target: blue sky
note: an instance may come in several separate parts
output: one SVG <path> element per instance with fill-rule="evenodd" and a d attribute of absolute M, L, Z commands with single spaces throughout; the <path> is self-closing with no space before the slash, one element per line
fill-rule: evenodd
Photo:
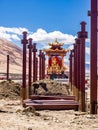
<path fill-rule="evenodd" d="M 80 31 L 80 22 L 85 21 L 87 24 L 86 29 L 88 32 L 88 37 L 90 33 L 90 19 L 87 15 L 88 10 L 90 10 L 90 0 L 0 0 L 0 37 L 8 40 L 15 43 L 16 44 L 21 47 L 21 45 L 20 41 L 22 37 L 22 32 L 27 30 L 28 34 L 28 39 L 29 37 L 33 38 L 33 41 L 37 43 L 37 47 L 40 48 L 48 48 L 48 44 L 49 42 L 53 42 L 55 38 L 58 38 L 58 41 L 62 42 L 66 45 L 63 47 L 67 47 L 71 48 L 77 35 L 77 32 Z M 89 37 L 88 38 L 87 42 L 86 51 L 87 56 L 86 61 L 89 62 Z"/>
<path fill-rule="evenodd" d="M 10 27 L 23 27 L 27 28 L 31 31 L 35 32 L 38 28 L 42 28 L 48 32 L 55 31 L 53 30 L 58 30 L 64 33 L 69 33 L 75 35 L 78 30 L 80 29 L 79 27 L 79 23 L 82 21 L 86 21 L 88 24 L 89 26 L 89 18 L 87 15 L 87 11 L 89 10 L 90 6 L 90 0 L 0 0 L 0 24 L 1 26 Z M 87 29 L 89 28 L 87 25 Z"/>

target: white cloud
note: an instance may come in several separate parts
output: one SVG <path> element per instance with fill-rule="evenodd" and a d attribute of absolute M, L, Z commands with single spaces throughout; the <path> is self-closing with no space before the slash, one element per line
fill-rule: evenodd
<path fill-rule="evenodd" d="M 70 45 L 68 48 L 69 50 L 73 50 L 74 49 L 74 45 Z"/>
<path fill-rule="evenodd" d="M 90 48 L 88 47 L 86 47 L 86 50 L 85 50 L 88 55 L 90 55 Z"/>
<path fill-rule="evenodd" d="M 0 37 L 8 40 L 13 42 L 13 40 L 19 41 L 21 40 L 23 31 L 27 31 L 28 35 L 28 38 L 32 38 L 33 40 L 33 42 L 40 43 L 42 46 L 42 48 L 49 48 L 49 47 L 48 43 L 53 42 L 54 42 L 55 38 L 57 38 L 59 42 L 66 44 L 69 44 L 70 45 L 68 49 L 73 49 L 73 45 L 72 45 L 75 41 L 76 36 L 74 36 L 69 34 L 65 34 L 59 31 L 57 31 L 49 32 L 49 33 L 44 30 L 45 29 L 40 28 L 35 32 L 34 33 L 29 31 L 27 28 L 20 28 L 22 27 L 16 28 L 18 27 L 9 28 L 1 26 L 0 27 Z M 90 49 L 86 47 L 86 53 L 89 54 L 90 54 Z M 85 40 L 88 42 L 91 40 L 89 39 Z"/>
<path fill-rule="evenodd" d="M 85 49 L 86 54 L 90 55 L 90 49 L 91 48 L 87 47 Z M 70 50 L 71 50 L 75 47 L 72 45 L 71 45 L 67 48 Z"/>
<path fill-rule="evenodd" d="M 21 36 L 23 31 L 25 31 L 29 32 L 28 29 L 19 27 L 20 28 L 14 28 L 16 27 L 10 28 L 0 26 L 0 37 L 4 39 L 6 39 L 10 41 L 16 40 L 20 40 L 20 36 Z"/>
<path fill-rule="evenodd" d="M 89 42 L 90 44 L 90 38 L 88 38 L 87 37 L 86 42 Z"/>
<path fill-rule="evenodd" d="M 16 40 L 20 40 L 20 39 L 16 34 L 12 34 L 11 37 L 12 39 Z"/>
<path fill-rule="evenodd" d="M 86 64 L 90 65 L 90 61 L 86 61 Z"/>
<path fill-rule="evenodd" d="M 14 27 L 10 28 L 0 26 L 0 32 L 5 33 L 14 33 L 19 35 L 23 35 L 22 34 L 23 31 L 27 31 L 28 33 L 28 29 L 19 27 L 19 28 Z"/>
<path fill-rule="evenodd" d="M 77 37 L 72 35 L 66 34 L 65 34 L 59 31 L 55 31 L 47 33 L 46 31 L 40 28 L 41 29 L 39 29 L 35 32 L 29 35 L 28 38 L 32 37 L 31 38 L 35 41 L 34 42 L 42 43 L 42 44 L 46 43 L 46 44 L 50 42 L 51 42 L 55 41 L 53 40 L 57 38 L 59 42 L 61 42 L 65 44 L 70 44 L 74 43 L 74 39 Z"/>

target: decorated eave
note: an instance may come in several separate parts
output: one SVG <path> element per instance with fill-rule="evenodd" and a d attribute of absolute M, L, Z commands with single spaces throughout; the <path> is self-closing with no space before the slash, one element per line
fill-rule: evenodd
<path fill-rule="evenodd" d="M 46 49 L 42 50 L 46 53 L 46 55 L 50 56 L 48 55 L 61 55 L 65 56 L 66 54 L 69 50 L 63 49 L 64 48 L 60 47 L 64 45 L 64 43 L 59 43 L 57 40 L 57 38 L 53 43 L 49 43 L 49 46 L 52 46 L 48 49 Z"/>
<path fill-rule="evenodd" d="M 63 48 L 63 50 L 55 49 L 56 50 L 50 49 L 46 49 L 48 50 L 44 49 L 44 52 L 46 52 L 46 55 L 67 55 L 65 54 L 69 51 L 68 50 L 64 50 Z"/>

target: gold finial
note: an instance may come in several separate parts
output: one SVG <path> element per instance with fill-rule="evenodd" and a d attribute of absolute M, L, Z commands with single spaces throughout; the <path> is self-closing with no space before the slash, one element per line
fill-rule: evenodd
<path fill-rule="evenodd" d="M 54 42 L 56 44 L 60 43 L 57 41 L 57 37 Z"/>
<path fill-rule="evenodd" d="M 58 43 L 57 38 L 55 40 L 56 43 Z"/>

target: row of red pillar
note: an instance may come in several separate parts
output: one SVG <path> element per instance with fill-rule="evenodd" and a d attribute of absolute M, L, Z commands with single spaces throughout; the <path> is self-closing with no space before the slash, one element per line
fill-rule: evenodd
<path fill-rule="evenodd" d="M 78 33 L 78 39 L 76 39 L 76 45 L 75 45 L 77 49 L 76 50 L 74 46 L 74 50 L 71 51 L 70 56 L 70 79 L 71 87 L 72 89 L 72 84 L 77 85 L 75 86 L 79 89 L 76 90 L 81 90 L 80 93 L 82 93 L 80 98 L 81 102 L 81 110 L 84 111 L 85 111 L 85 61 L 85 39 L 87 35 L 87 33 L 85 31 L 85 22 L 84 25 L 81 26 L 81 32 Z M 90 19 L 91 23 L 91 31 L 90 36 L 91 41 L 90 48 L 90 113 L 93 114 L 97 114 L 97 92 L 98 94 L 97 87 L 98 89 L 97 82 L 97 70 L 98 72 L 97 63 L 98 63 L 97 58 L 98 57 L 97 52 L 98 45 L 97 34 L 97 30 L 98 32 L 97 26 L 98 4 L 98 0 L 91 0 L 91 11 L 88 12 L 88 15 L 92 18 Z M 75 53 L 77 53 L 77 56 L 75 56 Z M 74 68 L 73 65 L 73 61 L 74 63 Z M 74 79 L 73 77 L 74 74 Z"/>
<path fill-rule="evenodd" d="M 22 75 L 22 98 L 23 100 L 26 99 L 26 78 L 27 80 L 26 75 L 27 75 L 26 70 L 26 59 L 27 61 L 26 56 L 26 50 L 27 46 L 25 45 L 30 44 L 28 45 L 29 51 L 29 69 L 28 80 L 29 92 L 29 96 L 31 93 L 32 77 L 32 63 L 33 65 L 33 82 L 37 81 L 38 79 L 38 59 L 36 55 L 37 50 L 36 47 L 36 43 L 32 44 L 32 40 L 31 37 L 28 41 L 27 38 L 27 32 L 23 32 L 23 38 L 21 42 L 23 45 L 23 60 Z M 39 60 L 39 80 L 44 79 L 45 77 L 45 55 L 40 49 Z M 33 53 L 33 62 L 32 59 L 32 51 Z"/>
<path fill-rule="evenodd" d="M 87 32 L 85 31 L 85 27 L 86 23 L 85 22 L 81 22 L 81 30 L 82 31 L 78 32 L 78 38 L 75 39 L 74 49 L 71 51 L 70 56 L 70 77 L 71 89 L 73 84 L 73 93 L 76 97 L 76 100 L 80 102 L 80 107 L 81 111 L 85 111 L 85 107 L 86 109 L 85 104 L 85 40 L 87 37 Z"/>

